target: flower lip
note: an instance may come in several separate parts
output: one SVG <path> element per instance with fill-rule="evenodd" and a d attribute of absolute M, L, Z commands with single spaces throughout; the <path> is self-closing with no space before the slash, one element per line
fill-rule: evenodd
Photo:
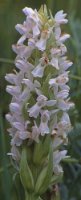
<path fill-rule="evenodd" d="M 68 22 L 68 20 L 64 18 L 67 16 L 66 12 L 64 15 L 63 10 L 61 10 L 57 12 L 55 16 L 55 19 L 56 23 L 60 24 L 64 24 Z"/>
<path fill-rule="evenodd" d="M 32 8 L 26 7 L 23 9 L 21 10 L 23 11 L 25 15 L 30 15 L 34 14 L 34 12 Z"/>

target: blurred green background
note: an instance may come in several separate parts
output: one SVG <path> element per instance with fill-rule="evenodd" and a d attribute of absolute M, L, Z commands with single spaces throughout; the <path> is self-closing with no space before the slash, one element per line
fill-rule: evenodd
<path fill-rule="evenodd" d="M 63 9 L 68 15 L 69 23 L 65 27 L 64 31 L 68 32 L 71 36 L 70 40 L 66 44 L 68 48 L 68 57 L 73 61 L 73 65 L 69 72 L 70 80 L 69 84 L 71 89 L 70 92 L 71 99 L 75 104 L 75 109 L 69 112 L 71 119 L 73 130 L 68 134 L 69 142 L 67 148 L 71 156 L 78 159 L 78 164 L 66 163 L 63 164 L 64 168 L 64 178 L 63 182 L 59 185 L 61 196 L 61 200 L 81 200 L 81 0 L 49 0 L 45 1 L 41 0 L 0 0 L 0 200 L 20 200 L 24 199 L 23 196 L 23 188 L 21 191 L 21 184 L 18 176 L 16 173 L 13 177 L 13 172 L 15 173 L 15 170 L 11 167 L 9 157 L 5 154 L 10 150 L 9 142 L 10 138 L 9 138 L 6 130 L 7 128 L 7 123 L 5 119 L 5 115 L 8 111 L 8 105 L 10 101 L 10 96 L 6 93 L 5 89 L 7 84 L 4 78 L 5 74 L 10 72 L 14 69 L 13 61 L 16 55 L 12 51 L 12 44 L 16 43 L 20 35 L 15 31 L 15 25 L 18 23 L 22 23 L 25 18 L 21 10 L 26 6 L 39 9 L 42 4 L 46 3 L 48 7 L 52 10 L 53 15 L 59 10 Z"/>

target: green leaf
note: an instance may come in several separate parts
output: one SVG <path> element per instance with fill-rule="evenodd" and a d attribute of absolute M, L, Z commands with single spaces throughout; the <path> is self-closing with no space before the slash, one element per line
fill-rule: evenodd
<path fill-rule="evenodd" d="M 61 182 L 63 177 L 63 173 L 62 171 L 59 175 L 55 175 L 55 174 L 52 176 L 50 185 L 54 185 Z"/>
<path fill-rule="evenodd" d="M 27 158 L 27 153 L 25 145 L 22 149 L 22 152 L 20 166 L 20 175 L 21 181 L 23 185 L 25 190 L 32 191 L 34 190 L 34 181 L 32 173 L 28 165 Z"/>
<path fill-rule="evenodd" d="M 49 93 L 49 89 L 47 88 L 49 88 L 49 84 L 48 84 L 51 77 L 51 74 L 49 73 L 44 82 L 43 83 L 43 84 L 41 89 L 45 96 L 46 95 L 48 97 L 50 97 Z"/>
<path fill-rule="evenodd" d="M 68 157 L 65 158 L 61 161 L 68 163 L 78 163 L 78 160 L 74 158 Z"/>
<path fill-rule="evenodd" d="M 50 183 L 53 171 L 53 152 L 51 147 L 50 149 L 49 158 L 47 166 L 43 168 L 43 169 L 40 173 L 37 180 L 35 187 L 35 192 L 40 195 L 44 193 L 48 188 Z"/>
<path fill-rule="evenodd" d="M 45 137 L 41 138 L 42 139 L 38 142 L 40 143 L 36 143 L 34 148 L 33 161 L 35 164 L 39 165 L 44 161 L 47 156 L 49 152 L 50 142 L 50 136 L 48 135 L 49 136 L 46 135 Z"/>

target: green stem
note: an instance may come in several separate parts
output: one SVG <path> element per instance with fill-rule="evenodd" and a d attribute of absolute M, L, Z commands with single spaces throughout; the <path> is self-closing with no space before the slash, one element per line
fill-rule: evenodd
<path fill-rule="evenodd" d="M 81 81 L 81 77 L 80 77 L 76 75 L 71 75 L 73 74 L 69 75 L 70 78 L 75 79 Z"/>
<path fill-rule="evenodd" d="M 5 63 L 15 64 L 14 63 L 14 61 L 6 58 L 0 58 L 0 62 Z"/>

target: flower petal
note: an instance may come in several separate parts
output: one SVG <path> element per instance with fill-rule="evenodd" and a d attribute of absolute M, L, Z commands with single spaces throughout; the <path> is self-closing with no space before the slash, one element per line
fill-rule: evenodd
<path fill-rule="evenodd" d="M 38 77 L 42 78 L 43 76 L 45 67 L 43 67 L 40 65 L 38 65 L 32 72 L 32 73 L 34 77 Z"/>

